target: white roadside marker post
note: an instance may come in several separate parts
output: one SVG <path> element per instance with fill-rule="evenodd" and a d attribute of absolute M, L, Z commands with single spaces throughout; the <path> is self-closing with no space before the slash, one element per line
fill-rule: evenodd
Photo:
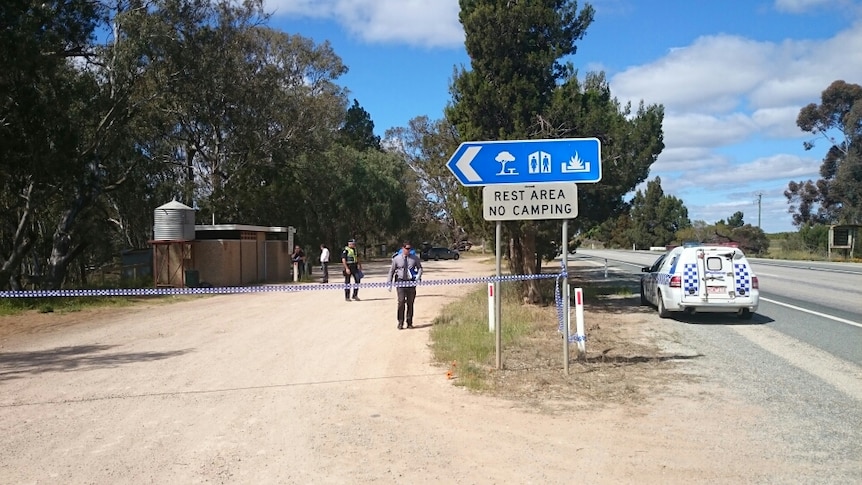
<path fill-rule="evenodd" d="M 575 288 L 575 310 L 576 330 L 575 335 L 578 346 L 579 354 L 579 358 L 583 360 L 586 356 L 585 343 L 586 339 L 584 325 L 584 309 L 583 288 Z"/>
<path fill-rule="evenodd" d="M 494 332 L 495 328 L 495 319 L 496 315 L 495 308 L 495 298 L 494 300 L 496 282 L 488 282 L 488 314 L 489 332 Z"/>

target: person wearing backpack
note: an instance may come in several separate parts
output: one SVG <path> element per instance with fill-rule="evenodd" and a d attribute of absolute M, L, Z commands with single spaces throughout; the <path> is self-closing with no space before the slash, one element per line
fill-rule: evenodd
<path fill-rule="evenodd" d="M 423 270 L 420 258 L 416 254 L 409 242 L 405 242 L 402 246 L 401 252 L 393 256 L 388 278 L 390 291 L 394 283 L 402 283 L 397 286 L 397 326 L 399 330 L 405 328 L 405 321 L 408 329 L 413 328 L 414 306 L 416 295 L 416 283 L 420 282 Z"/>

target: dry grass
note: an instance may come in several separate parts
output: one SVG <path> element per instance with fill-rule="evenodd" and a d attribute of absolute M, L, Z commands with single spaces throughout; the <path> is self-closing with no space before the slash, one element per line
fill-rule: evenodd
<path fill-rule="evenodd" d="M 566 368 L 563 336 L 560 332 L 557 308 L 552 304 L 544 307 L 519 305 L 517 294 L 504 294 L 503 323 L 502 368 L 496 369 L 496 354 L 493 337 L 487 326 L 487 300 L 483 291 L 473 294 L 445 309 L 432 332 L 432 348 L 440 365 L 450 365 L 456 359 L 456 383 L 477 391 L 512 400 L 520 406 L 539 412 L 554 412 L 602 403 L 607 404 L 629 404 L 648 399 L 657 390 L 689 377 L 678 371 L 677 362 L 697 356 L 666 351 L 675 338 L 656 316 L 653 309 L 639 306 L 639 295 L 626 286 L 606 287 L 598 283 L 575 280 L 574 284 L 585 289 L 585 307 L 586 353 L 579 356 L 577 344 L 570 344 L 568 374 Z"/>

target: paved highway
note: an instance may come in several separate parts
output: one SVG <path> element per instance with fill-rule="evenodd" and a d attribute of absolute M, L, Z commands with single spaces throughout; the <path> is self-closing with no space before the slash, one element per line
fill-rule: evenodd
<path fill-rule="evenodd" d="M 765 324 L 788 337 L 814 346 L 838 358 L 862 365 L 862 264 L 852 263 L 788 261 L 748 258 L 759 279 L 761 300 L 760 307 L 751 323 Z M 661 253 L 646 251 L 604 250 L 578 249 L 578 253 L 570 258 L 589 260 L 602 267 L 607 263 L 608 271 L 619 277 L 623 277 L 636 284 L 641 274 L 640 268 L 651 264 Z M 688 316 L 674 316 L 679 320 L 697 322 L 711 317 L 703 315 Z"/>
<path fill-rule="evenodd" d="M 783 453 L 803 457 L 814 453 L 821 460 L 841 459 L 854 464 L 848 475 L 828 473 L 813 480 L 800 479 L 797 483 L 862 483 L 862 461 L 858 458 L 862 443 L 862 294 L 862 265 L 752 259 L 751 263 L 759 278 L 761 299 L 758 311 L 751 320 L 738 320 L 735 315 L 719 314 L 675 315 L 660 324 L 675 334 L 674 344 L 690 348 L 700 358 L 687 362 L 705 375 L 708 382 L 720 384 L 738 399 L 740 415 L 756 416 L 760 423 L 757 433 L 765 444 L 762 454 Z M 573 257 L 596 265 L 591 277 L 604 278 L 607 259 L 607 280 L 613 285 L 627 284 L 639 293 L 640 268 L 651 264 L 660 254 L 646 251 L 606 251 L 579 249 Z M 656 312 L 646 318 L 659 319 Z"/>

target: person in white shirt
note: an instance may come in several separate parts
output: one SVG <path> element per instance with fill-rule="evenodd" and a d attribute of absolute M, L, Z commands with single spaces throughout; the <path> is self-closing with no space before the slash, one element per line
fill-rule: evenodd
<path fill-rule="evenodd" d="M 330 254 L 328 247 L 324 244 L 320 245 L 321 252 L 320 257 L 320 261 L 322 272 L 322 283 L 324 284 L 328 283 L 329 276 L 328 269 Z"/>

